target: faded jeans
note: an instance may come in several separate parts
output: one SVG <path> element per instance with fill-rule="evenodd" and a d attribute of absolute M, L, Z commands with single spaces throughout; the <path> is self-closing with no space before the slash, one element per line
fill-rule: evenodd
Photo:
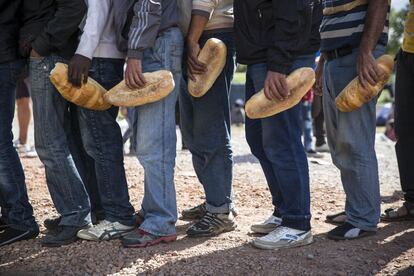
<path fill-rule="evenodd" d="M 324 86 L 323 99 L 327 136 L 333 162 L 340 171 L 342 183 L 346 194 L 345 210 L 347 215 L 347 221 L 354 226 L 366 231 L 375 231 L 380 217 L 380 197 L 378 167 L 375 149 L 376 117 L 376 99 L 351 112 L 340 112 L 335 105 L 335 98 L 357 74 L 357 49 L 352 54 L 326 62 L 324 69 Z M 384 47 L 378 45 L 373 54 L 377 58 L 384 53 Z"/>
<path fill-rule="evenodd" d="M 12 228 L 24 231 L 28 230 L 37 231 L 38 227 L 33 216 L 33 209 L 29 202 L 25 182 L 25 178 L 22 166 L 18 155 L 13 146 L 13 140 L 12 125 L 15 107 L 15 88 L 18 77 L 22 70 L 24 63 L 23 59 L 4 63 L 0 63 L 0 203 L 1 211 L 7 223 L 12 225 Z"/>
<path fill-rule="evenodd" d="M 30 58 L 30 77 L 32 89 L 33 111 L 35 135 L 35 147 L 40 159 L 45 166 L 46 180 L 51 197 L 54 203 L 55 208 L 62 217 L 60 225 L 80 227 L 91 223 L 90 212 L 90 203 L 86 189 L 77 168 L 70 148 L 75 144 L 73 134 L 71 127 L 71 117 L 69 109 L 70 104 L 62 97 L 49 80 L 50 71 L 54 68 L 56 62 L 65 62 L 65 60 L 55 55 L 46 57 L 34 58 Z"/>
<path fill-rule="evenodd" d="M 145 219 L 139 228 L 145 231 L 158 236 L 172 235 L 176 233 L 175 224 L 177 220 L 177 214 L 176 197 L 174 181 L 174 172 L 176 152 L 176 136 L 175 109 L 181 77 L 181 62 L 183 47 L 183 40 L 180 29 L 174 27 L 161 32 L 156 40 L 154 47 L 144 51 L 142 66 L 144 72 L 152 72 L 158 70 L 170 70 L 174 76 L 175 88 L 166 98 L 156 102 L 136 107 L 137 124 L 136 131 L 136 151 L 138 159 L 144 169 L 144 185 L 145 189 L 141 212 Z"/>

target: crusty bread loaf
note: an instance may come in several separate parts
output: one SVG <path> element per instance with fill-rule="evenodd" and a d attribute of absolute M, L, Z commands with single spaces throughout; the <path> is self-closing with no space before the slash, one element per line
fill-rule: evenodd
<path fill-rule="evenodd" d="M 198 58 L 202 63 L 206 64 L 207 69 L 206 73 L 194 75 L 196 82 L 189 79 L 188 86 L 188 90 L 190 94 L 194 97 L 201 97 L 208 92 L 208 91 L 213 85 L 225 66 L 226 62 L 227 49 L 225 44 L 220 40 L 215 38 L 211 38 L 207 40 L 204 46 L 199 53 Z"/>
<path fill-rule="evenodd" d="M 62 96 L 67 100 L 77 105 L 88 109 L 95 110 L 106 110 L 112 106 L 104 100 L 103 96 L 107 91 L 101 85 L 91 78 L 88 78 L 88 82 L 86 84 L 82 84 L 80 88 L 73 86 L 68 80 L 68 65 L 61 63 L 56 63 L 55 67 L 51 72 L 49 77 L 51 81 Z"/>
<path fill-rule="evenodd" d="M 377 84 L 373 86 L 369 84 L 367 89 L 363 88 L 360 83 L 358 77 L 354 78 L 343 90 L 337 97 L 335 101 L 337 107 L 340 111 L 345 112 L 350 112 L 359 108 L 364 104 L 370 101 L 377 96 L 387 82 L 393 71 L 394 61 L 392 57 L 388 55 L 383 55 L 377 59 L 378 66 L 383 73 L 381 76 L 380 80 Z"/>
<path fill-rule="evenodd" d="M 271 100 L 267 99 L 264 93 L 263 89 L 259 92 L 252 96 L 247 102 L 245 106 L 246 113 L 249 118 L 254 119 L 269 117 L 284 111 L 298 104 L 305 95 L 311 88 L 315 81 L 315 73 L 313 69 L 308 67 L 304 67 L 296 70 L 291 73 L 286 79 L 287 85 L 290 91 L 290 96 L 286 99 L 282 101 L 275 99 Z"/>
<path fill-rule="evenodd" d="M 104 97 L 107 102 L 112 104 L 116 106 L 122 106 L 129 107 L 138 106 L 158 101 L 169 95 L 173 90 L 175 85 L 173 77 L 171 72 L 166 70 L 160 70 L 155 72 L 147 73 L 143 74 L 145 79 L 147 83 L 143 88 L 137 89 L 131 89 L 127 87 L 124 80 L 107 92 Z"/>

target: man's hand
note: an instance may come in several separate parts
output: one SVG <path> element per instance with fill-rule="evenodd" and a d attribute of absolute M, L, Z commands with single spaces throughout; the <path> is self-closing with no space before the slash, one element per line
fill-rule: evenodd
<path fill-rule="evenodd" d="M 195 81 L 195 76 L 193 75 L 200 74 L 206 72 L 206 65 L 198 60 L 198 56 L 200 51 L 200 47 L 198 43 L 187 42 L 188 49 L 187 52 L 188 75 L 188 76 L 191 80 Z"/>
<path fill-rule="evenodd" d="M 68 67 L 68 79 L 70 83 L 77 87 L 81 87 L 82 83 L 85 84 L 87 83 L 89 70 L 91 65 L 91 60 L 88 58 L 84 56 L 77 54 L 75 54 L 70 61 Z"/>
<path fill-rule="evenodd" d="M 290 94 L 290 92 L 287 85 L 286 79 L 286 75 L 278 73 L 279 72 L 268 71 L 267 74 L 264 85 L 264 93 L 267 99 L 271 100 L 273 99 L 277 99 L 281 101 L 282 101 L 287 98 Z"/>
<path fill-rule="evenodd" d="M 33 49 L 31 49 L 30 56 L 31 57 L 37 58 L 42 57 Z"/>
<path fill-rule="evenodd" d="M 140 59 L 132 58 L 128 58 L 127 61 L 127 65 L 125 73 L 125 82 L 127 86 L 131 89 L 138 89 L 144 87 L 146 83 L 146 81 L 142 73 L 142 64 Z"/>
<path fill-rule="evenodd" d="M 361 49 L 358 55 L 357 67 L 358 71 L 358 77 L 361 84 L 363 88 L 367 88 L 369 84 L 374 85 L 379 81 L 382 74 L 383 74 L 379 67 L 378 66 L 375 59 L 372 54 L 371 51 L 365 51 Z"/>
<path fill-rule="evenodd" d="M 314 87 L 314 91 L 315 95 L 320 96 L 324 95 L 323 94 L 323 70 L 325 61 L 323 57 L 321 56 L 315 70 L 315 79 L 316 79 L 313 89 Z"/>

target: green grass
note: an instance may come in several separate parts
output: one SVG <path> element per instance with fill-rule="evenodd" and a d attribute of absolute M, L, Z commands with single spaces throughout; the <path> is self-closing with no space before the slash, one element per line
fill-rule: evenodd
<path fill-rule="evenodd" d="M 246 80 L 245 76 L 245 72 L 236 72 L 233 79 L 233 83 L 236 84 L 245 84 L 245 80 Z"/>

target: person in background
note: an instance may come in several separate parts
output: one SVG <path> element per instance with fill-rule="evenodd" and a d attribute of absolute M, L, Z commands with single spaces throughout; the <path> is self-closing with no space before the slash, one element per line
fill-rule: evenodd
<path fill-rule="evenodd" d="M 144 247 L 164 242 L 170 242 L 175 241 L 177 237 L 175 224 L 177 220 L 176 196 L 174 182 L 174 172 L 176 152 L 176 133 L 175 110 L 182 72 L 181 63 L 183 48 L 183 41 L 181 32 L 178 27 L 178 13 L 176 0 L 137 0 L 131 9 L 127 9 L 119 12 L 119 21 L 126 20 L 123 16 L 130 11 L 132 21 L 129 30 L 127 57 L 127 65 L 125 73 L 125 84 L 133 90 L 142 87 L 147 83 L 142 73 L 160 70 L 169 70 L 173 75 L 175 86 L 174 90 L 166 97 L 159 101 L 134 108 L 137 120 L 135 132 L 137 157 L 144 169 L 144 196 L 139 214 L 143 221 L 136 230 L 123 237 L 122 244 L 126 247 Z M 123 5 L 117 3 L 116 7 L 122 10 Z M 131 5 L 131 0 L 126 3 Z"/>
<path fill-rule="evenodd" d="M 237 99 L 236 99 L 231 110 L 231 122 L 237 126 L 243 126 L 245 123 L 245 119 L 246 117 L 244 108 L 245 104 L 243 100 L 239 98 Z"/>
<path fill-rule="evenodd" d="M 199 220 L 187 229 L 187 235 L 192 237 L 209 236 L 214 236 L 224 232 L 233 231 L 236 227 L 233 211 L 234 205 L 232 194 L 233 160 L 230 139 L 231 132 L 230 109 L 229 99 L 231 83 L 235 69 L 235 48 L 233 38 L 233 15 L 227 13 L 233 6 L 233 0 L 194 0 L 187 7 L 191 12 L 191 21 L 186 38 L 186 67 L 183 72 L 188 72 L 188 76 L 184 73 L 186 84 L 189 79 L 194 80 L 197 74 L 203 74 L 206 70 L 206 65 L 198 60 L 197 56 L 208 39 L 213 38 L 221 40 L 227 47 L 226 65 L 208 92 L 200 98 L 195 98 L 188 93 L 187 84 L 180 92 L 179 100 L 180 106 L 181 128 L 184 142 L 192 154 L 193 165 L 199 180 L 203 186 L 207 200 L 202 204 L 182 212 L 182 218 L 189 220 Z"/>
<path fill-rule="evenodd" d="M 33 108 L 35 136 L 35 147 L 40 159 L 44 165 L 48 188 L 55 207 L 60 216 L 57 228 L 53 231 L 49 231 L 43 238 L 41 242 L 43 246 L 54 247 L 69 244 L 77 240 L 77 232 L 82 229 L 90 227 L 91 221 L 89 197 L 83 181 L 77 168 L 73 153 L 75 144 L 71 124 L 71 118 L 70 103 L 64 99 L 49 80 L 50 71 L 54 68 L 57 62 L 67 63 L 74 53 L 78 44 L 79 26 L 86 13 L 86 6 L 84 0 L 32 0 L 24 2 L 23 13 L 24 24 L 21 30 L 20 48 L 23 56 L 30 56 L 29 70 Z"/>
<path fill-rule="evenodd" d="M 341 112 L 336 108 L 335 98 L 357 75 L 362 86 L 373 85 L 379 80 L 380 72 L 375 60 L 384 53 L 388 37 L 388 23 L 389 1 L 385 0 L 353 1 L 354 0 L 338 1 L 323 0 L 324 15 L 321 27 L 321 58 L 318 65 L 315 89 L 319 92 L 323 89 L 324 112 L 328 141 L 333 161 L 340 171 L 342 183 L 346 194 L 346 201 L 345 208 L 346 222 L 328 232 L 328 238 L 336 240 L 355 239 L 375 234 L 380 216 L 380 197 L 378 167 L 375 149 L 376 117 L 376 99 L 351 112 Z"/>
<path fill-rule="evenodd" d="M 16 98 L 17 112 L 17 116 L 19 127 L 19 135 L 17 139 L 13 142 L 14 146 L 18 151 L 22 157 L 26 157 L 31 158 L 37 157 L 37 153 L 33 148 L 28 142 L 28 136 L 29 126 L 31 118 L 32 113 L 30 105 L 30 95 L 28 86 L 26 82 L 28 81 L 28 75 L 27 68 L 25 68 L 22 73 L 17 82 L 16 87 Z"/>
<path fill-rule="evenodd" d="M 33 210 L 28 198 L 23 168 L 17 153 L 13 145 L 12 125 L 15 108 L 15 93 L 16 83 L 19 76 L 22 72 L 25 62 L 19 55 L 19 33 L 22 1 L 12 1 L 0 0 L 0 29 L 2 30 L 0 34 L 0 207 L 1 211 L 0 224 L 0 246 L 2 246 L 22 240 L 33 239 L 39 234 L 39 228 L 33 216 Z"/>
<path fill-rule="evenodd" d="M 318 1 L 292 1 L 288 0 L 272 1 L 257 1 L 235 0 L 234 7 L 237 59 L 240 64 L 247 64 L 246 85 L 246 101 L 263 88 L 266 98 L 283 100 L 289 96 L 286 80 L 286 75 L 299 67 L 313 67 L 315 54 L 319 47 L 319 37 L 318 30 L 320 19 L 316 20 L 317 16 L 321 11 Z M 267 181 L 272 197 L 272 201 L 274 208 L 273 214 L 266 221 L 250 226 L 254 233 L 267 234 L 252 241 L 254 246 L 263 249 L 276 249 L 300 246 L 312 243 L 310 203 L 309 176 L 307 157 L 301 140 L 300 103 L 290 109 L 278 114 L 262 119 L 254 119 L 246 118 L 246 138 L 252 152 L 259 160 Z"/>
<path fill-rule="evenodd" d="M 401 187 L 404 194 L 404 202 L 402 206 L 395 208 L 388 209 L 380 218 L 384 221 L 414 220 L 414 173 L 413 169 L 414 159 L 414 126 L 413 122 L 414 118 L 414 34 L 414 0 L 410 0 L 410 4 L 405 23 L 403 43 L 400 51 L 397 55 L 396 77 L 395 90 L 395 116 L 394 120 L 395 132 L 397 140 L 396 147 L 396 151 L 399 170 Z"/>
<path fill-rule="evenodd" d="M 91 190 L 96 190 L 99 199 L 95 200 L 91 199 L 91 203 L 98 201 L 103 212 L 102 220 L 90 228 L 80 230 L 77 234 L 78 238 L 94 241 L 109 240 L 119 238 L 134 229 L 135 224 L 134 209 L 130 202 L 124 166 L 122 137 L 121 130 L 116 120 L 119 108 L 114 106 L 104 111 L 94 111 L 74 105 L 72 111 L 76 112 L 81 139 L 84 152 L 87 156 L 83 160 L 92 164 L 84 164 L 88 174 L 94 174 L 85 185 Z M 109 90 L 123 80 L 123 69 L 125 61 L 125 54 L 117 49 L 114 21 L 114 12 L 113 7 L 116 1 L 110 0 L 87 0 L 88 9 L 85 23 L 78 47 L 68 66 L 69 80 L 73 85 L 78 87 L 87 82 L 88 75 L 104 87 Z"/>
<path fill-rule="evenodd" d="M 313 149 L 313 139 L 312 116 L 311 110 L 312 104 L 314 98 L 314 94 L 312 88 L 303 98 L 301 102 L 301 118 L 303 138 L 303 141 L 306 153 L 308 157 L 321 158 L 324 156 Z"/>

